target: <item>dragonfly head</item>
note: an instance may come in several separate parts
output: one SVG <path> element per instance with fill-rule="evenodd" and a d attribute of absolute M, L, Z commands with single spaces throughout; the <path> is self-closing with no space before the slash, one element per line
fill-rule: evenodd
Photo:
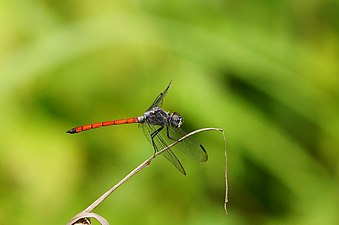
<path fill-rule="evenodd" d="M 169 120 L 169 125 L 175 128 L 177 128 L 181 126 L 183 122 L 183 117 L 178 113 L 174 112 L 170 115 Z"/>

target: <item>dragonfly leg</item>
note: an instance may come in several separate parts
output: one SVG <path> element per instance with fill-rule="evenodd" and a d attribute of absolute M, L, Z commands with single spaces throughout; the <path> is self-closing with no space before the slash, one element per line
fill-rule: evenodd
<path fill-rule="evenodd" d="M 154 141 L 154 137 L 164 128 L 163 126 L 154 131 L 151 135 L 152 144 L 155 152 L 154 151 L 154 155 L 159 149 L 158 150 Z"/>
<path fill-rule="evenodd" d="M 175 138 L 170 136 L 169 129 L 168 125 L 166 128 L 167 133 L 166 131 L 167 135 L 167 137 L 171 140 L 175 141 L 179 140 Z"/>

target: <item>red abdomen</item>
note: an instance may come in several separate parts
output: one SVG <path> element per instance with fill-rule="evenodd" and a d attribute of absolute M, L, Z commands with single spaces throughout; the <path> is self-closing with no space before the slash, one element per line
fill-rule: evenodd
<path fill-rule="evenodd" d="M 86 125 L 79 126 L 71 129 L 66 132 L 72 134 L 77 133 L 88 130 L 102 127 L 107 126 L 123 124 L 136 123 L 138 123 L 138 118 L 131 118 L 127 119 L 124 119 L 108 121 L 94 123 Z"/>

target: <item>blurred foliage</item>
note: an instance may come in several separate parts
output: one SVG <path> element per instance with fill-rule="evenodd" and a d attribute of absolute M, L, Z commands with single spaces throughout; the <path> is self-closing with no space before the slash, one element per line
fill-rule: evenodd
<path fill-rule="evenodd" d="M 208 163 L 198 163 L 182 157 L 188 176 L 184 177 L 170 164 L 161 158 L 155 160 L 152 165 L 119 189 L 95 211 L 114 224 L 306 224 L 339 224 L 339 178 L 338 149 L 339 143 L 339 2 L 335 0 L 291 1 L 234 1 L 230 0 L 196 1 L 187 0 L 175 1 L 35 1 L 1 0 L 0 5 L 0 121 L 0 224 L 64 224 L 152 153 L 152 148 L 136 125 L 105 128 L 70 136 L 65 133 L 67 129 L 86 123 L 141 115 L 172 78 L 173 84 L 164 104 L 164 109 L 180 112 L 185 118 L 184 128 L 189 131 L 200 127 L 220 127 L 226 131 L 228 141 L 230 200 L 228 217 L 223 213 L 223 144 L 219 133 L 200 133 L 196 138 L 205 145 L 209 155 Z"/>

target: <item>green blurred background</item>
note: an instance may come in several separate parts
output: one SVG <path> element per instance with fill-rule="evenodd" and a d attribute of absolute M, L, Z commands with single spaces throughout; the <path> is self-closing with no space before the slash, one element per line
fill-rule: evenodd
<path fill-rule="evenodd" d="M 161 157 L 153 161 L 152 165 L 121 187 L 95 211 L 114 224 L 214 224 L 339 224 L 339 166 L 338 162 L 339 128 L 339 4 L 337 0 L 245 1 L 194 1 L 190 0 L 170 1 L 34 1 L 0 0 L 0 153 L 0 224 L 64 224 L 145 159 L 154 152 L 137 125 L 119 126 L 95 130 L 71 136 L 65 133 L 68 128 L 87 123 L 141 115 L 173 78 L 173 83 L 164 103 L 164 109 L 180 112 L 185 118 L 184 128 L 188 131 L 204 127 L 219 127 L 224 129 L 228 140 L 229 172 L 229 215 L 225 216 L 223 209 L 224 188 L 223 169 L 223 143 L 221 134 L 217 132 L 202 133 L 195 137 L 206 146 L 209 156 L 208 163 L 198 163 L 185 157 L 181 157 L 188 174 L 185 178 L 169 163 Z"/>

